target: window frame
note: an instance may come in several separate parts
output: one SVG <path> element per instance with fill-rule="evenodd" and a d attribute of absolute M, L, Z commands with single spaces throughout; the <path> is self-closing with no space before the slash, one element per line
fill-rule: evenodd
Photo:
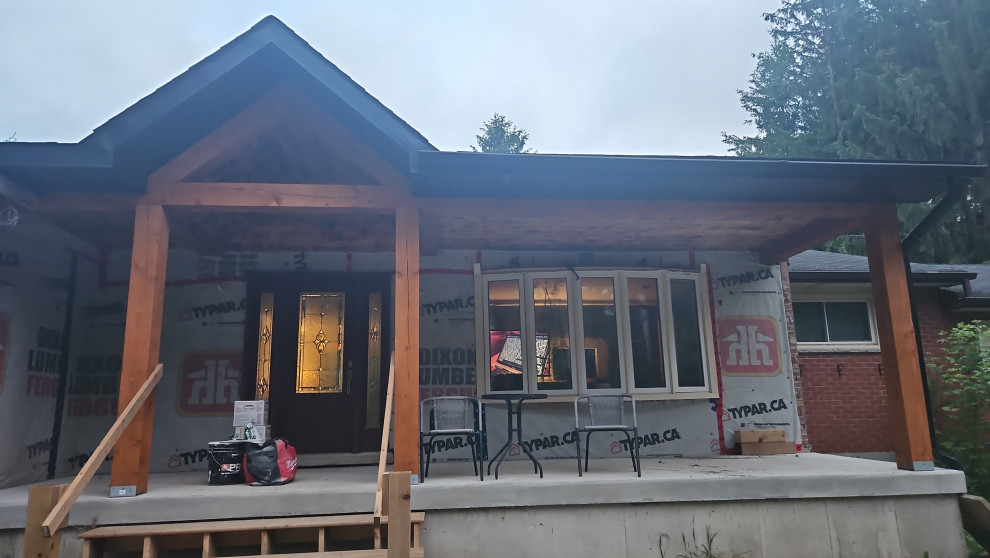
<path fill-rule="evenodd" d="M 880 348 L 873 297 L 868 289 L 859 288 L 805 289 L 792 284 L 792 318 L 797 332 L 797 323 L 796 316 L 793 310 L 793 304 L 800 303 L 862 303 L 866 304 L 871 341 L 816 341 L 812 342 L 802 341 L 797 342 L 798 352 L 880 352 Z M 823 307 L 824 316 L 826 323 L 826 335 L 829 335 L 827 327 L 827 310 Z"/>
<path fill-rule="evenodd" d="M 489 325 L 489 284 L 494 281 L 516 280 L 520 283 L 521 345 L 523 352 L 523 390 L 501 390 L 496 393 L 545 393 L 552 400 L 569 400 L 578 395 L 627 392 L 643 399 L 708 399 L 719 397 L 707 266 L 702 265 L 700 271 L 641 269 L 570 269 L 482 270 L 479 263 L 475 268 L 476 314 L 477 353 L 478 380 L 477 387 L 479 394 L 494 393 L 491 388 L 491 354 Z M 536 371 L 537 355 L 533 340 L 535 336 L 535 308 L 533 279 L 566 278 L 572 388 L 567 390 L 539 390 Z M 586 350 L 584 329 L 582 278 L 609 278 L 613 281 L 619 351 L 620 387 L 588 388 L 587 383 L 587 369 L 584 358 L 577 358 Z M 653 279 L 657 281 L 663 371 L 665 387 L 636 388 L 633 366 L 632 341 L 630 329 L 628 282 L 630 278 Z M 681 386 L 677 372 L 676 343 L 670 284 L 670 279 L 684 279 L 694 281 L 704 386 Z"/>

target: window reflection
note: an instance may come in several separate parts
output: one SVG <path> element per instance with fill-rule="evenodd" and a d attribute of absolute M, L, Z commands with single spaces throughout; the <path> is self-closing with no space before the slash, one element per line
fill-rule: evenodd
<path fill-rule="evenodd" d="M 534 321 L 535 336 L 534 343 L 537 349 L 537 386 L 539 390 L 570 390 L 573 386 L 573 374 L 571 366 L 570 345 L 570 335 L 567 284 L 566 278 L 534 278 L 533 283 Z M 540 352 L 541 338 L 545 338 L 547 347 L 541 357 Z"/>
<path fill-rule="evenodd" d="M 635 388 L 663 388 L 667 386 L 666 378 L 664 373 L 658 288 L 657 280 L 653 278 L 644 278 L 630 277 L 627 281 L 629 304 L 630 337 L 632 348 L 632 360 Z"/>
<path fill-rule="evenodd" d="M 524 354 L 521 341 L 520 285 L 518 280 L 504 280 L 488 282 L 488 298 L 490 385 L 491 391 L 519 391 L 523 389 Z"/>
<path fill-rule="evenodd" d="M 582 315 L 584 335 L 586 381 L 588 389 L 608 389 L 621 387 L 621 376 L 619 355 L 618 324 L 614 280 L 610 277 L 583 277 L 581 281 L 582 305 Z"/>

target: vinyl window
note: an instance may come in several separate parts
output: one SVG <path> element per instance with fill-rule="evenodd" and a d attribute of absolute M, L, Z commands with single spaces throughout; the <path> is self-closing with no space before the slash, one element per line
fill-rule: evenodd
<path fill-rule="evenodd" d="M 504 272 L 477 273 L 481 322 L 479 361 L 479 391 L 533 393 L 570 396 L 589 393 L 630 392 L 661 398 L 716 396 L 709 302 L 705 273 L 649 270 L 580 270 Z"/>

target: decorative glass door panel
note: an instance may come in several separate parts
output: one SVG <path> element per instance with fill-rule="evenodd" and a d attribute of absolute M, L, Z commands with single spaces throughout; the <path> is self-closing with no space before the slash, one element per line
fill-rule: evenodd
<path fill-rule="evenodd" d="M 343 367 L 344 293 L 302 293 L 299 300 L 299 324 L 296 393 L 340 393 L 343 388 Z"/>

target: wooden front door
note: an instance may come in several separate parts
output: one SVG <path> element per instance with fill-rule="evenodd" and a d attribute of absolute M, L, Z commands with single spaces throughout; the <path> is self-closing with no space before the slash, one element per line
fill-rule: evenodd
<path fill-rule="evenodd" d="M 268 387 L 264 387 L 264 374 L 259 372 L 253 385 L 263 384 L 258 394 L 268 390 L 271 424 L 274 435 L 286 438 L 301 453 L 354 453 L 378 450 L 380 442 L 390 335 L 390 276 L 382 274 L 267 274 L 256 277 L 251 283 L 250 298 L 255 304 L 255 327 L 248 326 L 248 331 L 259 332 L 258 324 L 264 329 L 263 300 L 270 305 L 270 337 L 266 340 L 263 332 L 253 344 L 255 364 L 266 359 L 258 357 L 259 347 L 270 341 Z"/>

